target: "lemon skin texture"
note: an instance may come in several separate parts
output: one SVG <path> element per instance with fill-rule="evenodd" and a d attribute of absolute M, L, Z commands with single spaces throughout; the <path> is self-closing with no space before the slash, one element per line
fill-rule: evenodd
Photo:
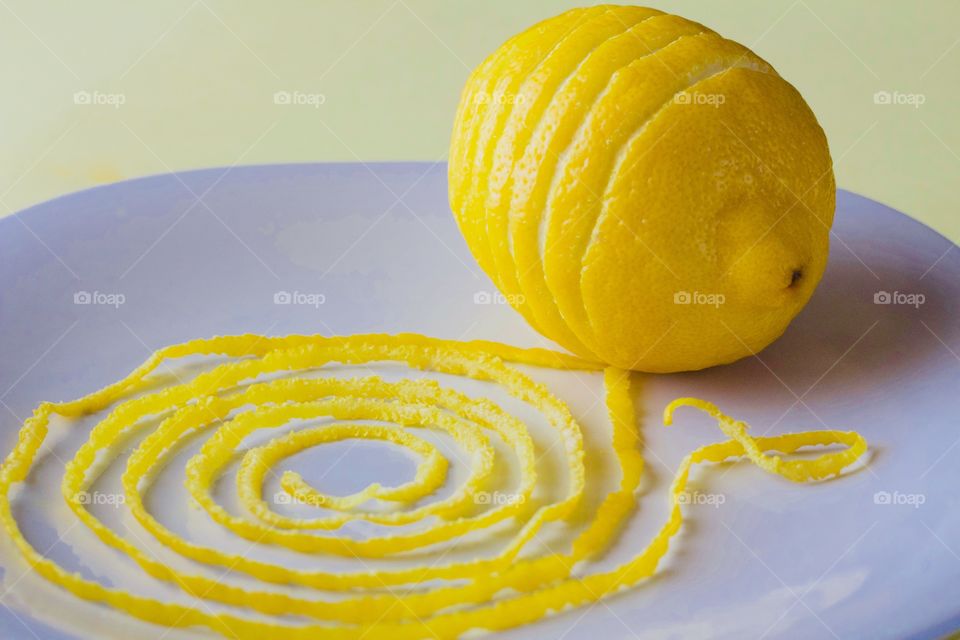
<path fill-rule="evenodd" d="M 536 330 L 580 356 L 622 368 L 652 372 L 695 370 L 731 362 L 758 352 L 778 338 L 812 295 L 826 265 L 835 204 L 835 185 L 827 140 L 815 117 L 797 90 L 750 50 L 684 18 L 641 7 L 599 6 L 568 11 L 538 24 L 507 41 L 473 71 L 462 93 L 453 132 L 448 173 L 451 207 L 472 254 L 499 289 Z"/>

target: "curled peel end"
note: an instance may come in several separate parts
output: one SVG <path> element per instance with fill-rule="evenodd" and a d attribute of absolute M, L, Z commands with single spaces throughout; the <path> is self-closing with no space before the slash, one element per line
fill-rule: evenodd
<path fill-rule="evenodd" d="M 668 404 L 664 410 L 663 417 L 664 426 L 671 426 L 673 422 L 673 414 L 679 407 L 689 406 L 699 409 L 719 420 L 727 417 L 714 404 L 697 398 L 689 397 L 678 397 Z"/>

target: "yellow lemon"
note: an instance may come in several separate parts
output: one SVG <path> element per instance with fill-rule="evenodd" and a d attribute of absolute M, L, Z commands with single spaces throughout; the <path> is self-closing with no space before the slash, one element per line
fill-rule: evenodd
<path fill-rule="evenodd" d="M 835 185 L 827 142 L 816 118 L 797 90 L 750 50 L 694 22 L 645 7 L 597 6 L 571 10 L 534 26 L 507 41 L 471 74 L 462 95 L 453 133 L 449 166 L 450 204 L 475 259 L 521 314 L 540 332 L 579 355 L 623 368 L 655 372 L 693 370 L 736 360 L 761 350 L 778 337 L 808 300 L 824 271 L 835 204 Z"/>

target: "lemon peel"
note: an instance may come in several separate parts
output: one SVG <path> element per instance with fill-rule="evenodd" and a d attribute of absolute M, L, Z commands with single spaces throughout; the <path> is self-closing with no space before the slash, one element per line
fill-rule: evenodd
<path fill-rule="evenodd" d="M 0 521 L 25 560 L 44 578 L 83 599 L 104 603 L 142 620 L 175 627 L 203 626 L 229 637 L 346 638 L 454 637 L 474 628 L 505 629 L 538 620 L 549 613 L 596 601 L 653 575 L 682 523 L 682 500 L 691 466 L 743 456 L 767 472 L 800 482 L 836 476 L 863 454 L 868 445 L 858 433 L 823 430 L 768 437 L 750 437 L 746 424 L 724 415 L 712 404 L 692 398 L 680 398 L 665 408 L 664 423 L 671 424 L 675 409 L 690 405 L 713 416 L 728 440 L 698 448 L 683 459 L 670 488 L 670 515 L 643 551 L 612 571 L 574 576 L 573 568 L 608 548 L 633 510 L 644 466 L 628 371 L 602 367 L 614 452 L 622 473 L 619 486 L 607 495 L 568 552 L 529 557 L 520 554 L 544 523 L 567 519 L 584 495 L 586 462 L 580 426 L 562 401 L 510 363 L 567 370 L 600 371 L 595 363 L 543 349 L 524 349 L 488 342 L 456 342 L 415 335 L 372 334 L 341 337 L 240 335 L 195 340 L 161 349 L 123 379 L 72 402 L 42 402 L 21 428 L 17 444 L 0 469 Z M 72 512 L 106 545 L 125 554 L 153 578 L 174 584 L 195 598 L 274 616 L 300 616 L 304 623 L 212 612 L 204 601 L 197 606 L 157 600 L 99 584 L 58 565 L 28 543 L 12 511 L 10 492 L 16 484 L 27 481 L 35 458 L 46 437 L 51 416 L 77 417 L 108 410 L 65 468 L 61 492 Z M 296 550 L 362 557 L 385 557 L 431 546 L 511 518 L 521 526 L 500 556 L 395 570 L 336 573 L 294 568 L 263 562 L 179 538 L 150 515 L 142 500 L 152 478 L 190 435 L 202 430 L 213 432 L 187 466 L 187 485 L 194 499 L 230 533 Z M 346 438 L 387 440 L 408 448 L 421 459 L 414 480 L 393 488 L 374 484 L 351 496 L 322 495 L 294 473 L 285 474 L 281 484 L 291 498 L 332 509 L 332 515 L 311 521 L 274 514 L 262 499 L 263 475 L 279 460 L 309 447 Z M 473 398 L 426 378 L 386 381 L 378 376 L 305 378 L 297 374 L 333 364 L 360 365 L 384 362 L 490 382 L 539 410 L 557 433 L 569 474 L 565 496 L 547 505 L 534 502 L 536 450 L 524 424 L 489 400 Z M 244 573 L 259 581 L 257 588 L 245 588 L 170 567 L 97 520 L 79 496 L 95 479 L 94 465 L 114 441 L 154 415 L 163 419 L 129 457 L 122 479 L 127 505 L 140 524 L 169 549 L 202 563 Z M 363 511 L 363 502 L 374 497 L 407 507 L 443 484 L 447 463 L 434 446 L 414 433 L 420 428 L 443 428 L 471 455 L 471 474 L 449 498 L 403 511 Z M 334 418 L 333 423 L 286 432 L 245 452 L 238 475 L 238 495 L 248 517 L 233 516 L 214 502 L 209 488 L 246 435 L 318 416 Z M 467 503 L 484 487 L 495 462 L 486 431 L 496 432 L 512 449 L 521 471 L 516 491 L 525 498 L 475 515 Z M 152 392 L 150 374 L 164 361 L 200 354 L 232 358 L 187 381 Z M 357 540 L 310 534 L 309 529 L 333 529 L 352 518 L 388 525 L 427 521 L 436 520 L 417 532 Z M 306 599 L 267 589 L 270 584 L 293 584 L 339 593 L 336 600 Z M 785 460 L 768 452 L 793 453 L 803 447 L 843 444 L 847 448 L 808 459 Z M 431 580 L 451 581 L 430 589 L 398 595 L 383 591 L 393 585 L 415 585 Z M 259 377 L 283 373 L 290 377 L 259 381 Z"/>

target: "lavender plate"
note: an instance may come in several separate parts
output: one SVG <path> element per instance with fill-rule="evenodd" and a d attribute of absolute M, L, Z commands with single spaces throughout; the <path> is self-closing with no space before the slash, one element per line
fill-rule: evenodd
<path fill-rule="evenodd" d="M 860 430 L 872 444 L 868 463 L 835 481 L 798 487 L 741 462 L 702 469 L 696 473 L 688 521 L 655 578 L 592 607 L 572 610 L 502 635 L 514 638 L 936 638 L 960 626 L 960 251 L 952 243 L 906 216 L 858 195 L 840 192 L 828 272 L 810 304 L 779 341 L 756 357 L 704 372 L 641 378 L 638 391 L 649 472 L 636 512 L 599 566 L 616 564 L 642 548 L 666 514 L 666 490 L 674 467 L 691 448 L 721 438 L 710 421 L 688 411 L 670 431 L 658 424 L 663 405 L 678 394 L 707 397 L 763 434 L 829 427 Z M 448 209 L 444 165 L 403 163 L 290 165 L 220 168 L 149 177 L 83 191 L 47 202 L 0 221 L 0 451 L 10 451 L 23 418 L 41 401 L 76 398 L 119 378 L 160 346 L 198 337 L 232 333 L 340 333 L 413 331 L 449 338 L 483 338 L 523 345 L 546 345 L 498 295 L 470 257 Z M 63 464 L 91 425 L 64 424 L 27 484 L 19 488 L 14 510 L 31 542 L 56 561 L 93 579 L 157 597 L 186 599 L 173 585 L 156 585 L 122 557 L 99 547 L 90 532 L 72 522 L 57 492 Z M 169 631 L 76 599 L 26 570 L 3 535 L 0 637 L 9 638 L 139 637 L 154 638 L 203 637 L 202 629 Z M 597 375 L 538 372 L 585 424 L 588 442 L 602 448 L 608 434 Z M 184 534 L 217 538 L 221 533 L 185 500 L 181 477 L 159 478 L 149 506 Z M 361 447 L 364 456 L 383 456 L 375 466 L 351 454 L 323 481 L 331 491 L 369 481 L 371 465 L 393 482 L 410 473 L 408 461 Z M 328 454 L 312 450 L 301 463 L 306 470 L 336 466 Z M 117 528 L 136 526 L 121 510 L 102 507 L 104 519 Z M 142 540 L 143 547 L 168 553 L 153 540 Z M 116 470 L 107 470 L 104 482 L 116 482 Z"/>

